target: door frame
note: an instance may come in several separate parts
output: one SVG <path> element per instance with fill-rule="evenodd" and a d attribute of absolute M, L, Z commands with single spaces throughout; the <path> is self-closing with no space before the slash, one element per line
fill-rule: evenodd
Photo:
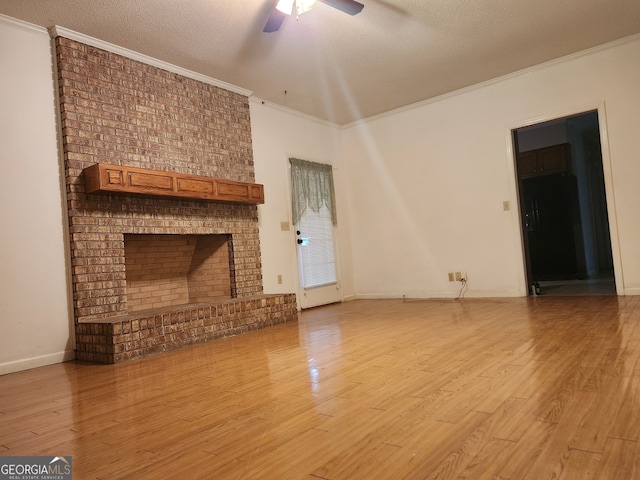
<path fill-rule="evenodd" d="M 292 247 L 291 252 L 291 257 L 295 267 L 295 279 L 297 302 L 297 309 L 300 311 L 305 308 L 311 308 L 325 304 L 336 303 L 344 301 L 344 296 L 342 290 L 342 284 L 340 264 L 340 255 L 338 227 L 333 225 L 334 256 L 336 279 L 335 288 L 338 290 L 336 302 L 323 303 L 316 305 L 304 307 L 302 305 L 306 292 L 302 285 L 301 278 L 301 268 L 298 255 L 299 255 L 297 240 L 298 236 L 296 232 L 297 226 L 293 221 L 292 206 L 292 183 L 290 158 L 298 158 L 308 160 L 314 162 L 332 166 L 332 171 L 335 188 L 336 180 L 335 174 L 336 167 L 331 163 L 324 161 L 314 159 L 310 159 L 307 155 L 286 155 L 287 189 L 287 201 L 289 216 L 289 223 L 291 227 L 291 233 L 290 238 Z M 336 203 L 338 196 L 336 191 Z"/>
<path fill-rule="evenodd" d="M 529 240 L 528 236 L 524 234 L 524 230 L 523 226 L 525 209 L 523 207 L 523 203 L 524 197 L 522 189 L 522 180 L 519 175 L 518 168 L 518 154 L 519 148 L 518 144 L 517 129 L 511 130 L 511 135 L 514 157 L 514 162 L 515 174 L 517 185 L 518 214 L 520 218 L 520 224 L 522 245 L 525 267 L 525 284 L 528 294 L 532 293 L 529 289 L 533 277 L 529 244 Z"/>
<path fill-rule="evenodd" d="M 622 265 L 618 230 L 617 211 L 615 201 L 613 175 L 610 156 L 608 137 L 605 102 L 596 104 L 584 105 L 519 121 L 507 126 L 506 139 L 508 169 L 511 180 L 510 185 L 510 197 L 517 206 L 517 215 L 513 215 L 513 226 L 520 241 L 521 265 L 518 282 L 520 292 L 525 296 L 529 295 L 527 256 L 525 245 L 526 240 L 522 229 L 523 221 L 522 210 L 517 172 L 517 157 L 513 137 L 513 132 L 518 129 L 588 112 L 597 111 L 598 117 L 602 159 L 607 207 L 607 213 L 609 224 L 614 275 L 617 295 L 625 295 L 625 289 Z"/>

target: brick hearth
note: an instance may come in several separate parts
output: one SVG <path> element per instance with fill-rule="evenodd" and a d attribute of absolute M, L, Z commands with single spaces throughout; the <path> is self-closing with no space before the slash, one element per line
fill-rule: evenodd
<path fill-rule="evenodd" d="M 284 295 L 263 295 L 258 297 L 228 300 L 215 305 L 193 305 L 153 311 L 138 312 L 129 316 L 110 319 L 99 318 L 94 320 L 87 318 L 77 325 L 77 360 L 104 363 L 115 363 L 140 357 L 150 354 L 208 341 L 227 336 L 241 334 L 253 330 L 297 320 L 296 300 L 293 294 Z"/>

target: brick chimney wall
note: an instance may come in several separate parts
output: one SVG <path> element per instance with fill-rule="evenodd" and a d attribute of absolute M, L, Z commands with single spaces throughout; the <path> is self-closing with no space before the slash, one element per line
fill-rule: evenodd
<path fill-rule="evenodd" d="M 62 37 L 56 37 L 56 46 L 62 133 L 70 230 L 73 294 L 76 323 L 86 320 L 127 314 L 124 234 L 200 235 L 213 234 L 228 235 L 232 243 L 235 295 L 240 298 L 263 294 L 257 211 L 257 206 L 128 195 L 85 194 L 82 170 L 98 162 L 254 183 L 254 175 L 248 97 Z"/>

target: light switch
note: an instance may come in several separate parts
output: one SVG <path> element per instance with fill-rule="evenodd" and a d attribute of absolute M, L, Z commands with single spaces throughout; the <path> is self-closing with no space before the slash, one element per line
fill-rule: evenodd
<path fill-rule="evenodd" d="M 510 210 L 510 202 L 508 201 L 503 201 L 503 210 L 506 211 Z"/>
<path fill-rule="evenodd" d="M 281 222 L 281 231 L 289 231 L 290 229 L 290 227 L 289 222 Z"/>

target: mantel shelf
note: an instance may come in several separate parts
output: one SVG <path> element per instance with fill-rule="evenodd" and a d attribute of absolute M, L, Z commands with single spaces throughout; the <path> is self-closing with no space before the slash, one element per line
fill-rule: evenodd
<path fill-rule="evenodd" d="M 218 179 L 202 176 L 198 176 L 106 164 L 96 164 L 83 169 L 86 193 L 117 193 L 140 194 L 226 202 L 256 205 L 264 203 L 264 188 L 262 184 L 249 183 Z"/>

